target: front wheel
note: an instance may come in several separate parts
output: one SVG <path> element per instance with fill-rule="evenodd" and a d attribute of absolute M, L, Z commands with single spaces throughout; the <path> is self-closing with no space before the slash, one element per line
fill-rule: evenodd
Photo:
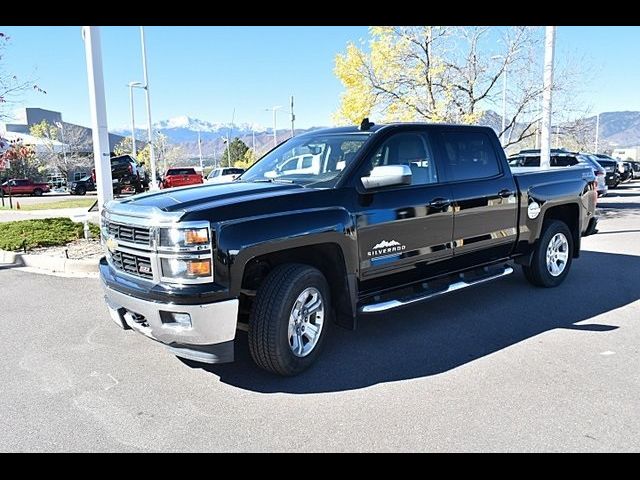
<path fill-rule="evenodd" d="M 82 196 L 86 194 L 86 188 L 81 186 L 76 189 L 76 194 Z"/>
<path fill-rule="evenodd" d="M 43 194 L 43 190 L 38 188 L 37 188 L 33 190 L 33 195 L 36 196 L 41 196 Z"/>
<path fill-rule="evenodd" d="M 305 265 L 292 263 L 276 267 L 267 277 L 257 291 L 249 321 L 248 341 L 252 358 L 257 365 L 268 371 L 285 376 L 291 376 L 299 373 L 307 368 L 315 361 L 319 354 L 331 322 L 331 311 L 329 287 L 323 274 L 315 268 Z"/>
<path fill-rule="evenodd" d="M 542 287 L 555 287 L 562 283 L 568 274 L 571 265 L 573 254 L 573 237 L 568 227 L 564 222 L 557 220 L 553 220 L 548 222 L 539 240 L 536 245 L 530 266 L 523 266 L 523 271 L 527 280 L 534 285 Z"/>

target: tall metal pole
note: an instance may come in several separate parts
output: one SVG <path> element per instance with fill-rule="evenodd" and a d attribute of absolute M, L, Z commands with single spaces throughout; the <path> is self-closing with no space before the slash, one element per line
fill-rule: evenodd
<path fill-rule="evenodd" d="M 291 129 L 291 137 L 293 138 L 295 135 L 295 129 L 294 125 L 295 121 L 294 106 L 294 96 L 290 96 L 290 109 Z"/>
<path fill-rule="evenodd" d="M 505 63 L 503 79 L 503 89 L 502 108 L 503 112 L 502 113 L 502 119 L 501 136 L 500 141 L 501 139 L 501 144 L 504 148 L 505 142 L 505 138 L 506 116 L 506 104 L 507 82 L 507 71 L 508 67 L 506 63 Z"/>
<path fill-rule="evenodd" d="M 600 119 L 599 121 L 600 114 L 598 114 L 597 117 L 596 123 L 595 142 L 595 151 L 596 155 L 598 153 L 599 133 L 599 127 Z"/>
<path fill-rule="evenodd" d="M 544 78 L 543 88 L 542 111 L 541 151 L 541 168 L 546 169 L 550 168 L 550 133 L 552 109 L 552 94 L 554 53 L 555 39 L 555 26 L 547 26 L 545 34 Z"/>
<path fill-rule="evenodd" d="M 200 167 L 203 172 L 203 160 L 202 156 L 201 139 L 200 130 L 198 130 L 198 147 L 199 155 Z"/>
<path fill-rule="evenodd" d="M 146 47 L 144 33 L 144 27 L 140 25 L 140 30 L 142 50 L 143 72 L 147 114 L 148 130 L 148 138 L 150 151 L 151 181 L 151 190 L 157 190 L 158 186 L 156 178 L 157 173 L 156 166 L 156 161 L 153 144 L 153 134 L 151 113 L 150 100 L 147 66 L 146 53 Z"/>
<path fill-rule="evenodd" d="M 89 93 L 93 148 L 98 198 L 98 207 L 101 212 L 105 203 L 112 200 L 112 181 L 105 98 L 99 27 L 93 26 L 84 26 L 82 31 L 85 48 Z"/>
<path fill-rule="evenodd" d="M 131 128 L 132 150 L 132 155 L 135 159 L 137 155 L 135 132 L 134 106 L 133 91 L 133 84 L 129 83 L 130 108 Z"/>
<path fill-rule="evenodd" d="M 274 106 L 270 108 L 266 108 L 265 111 L 272 111 L 273 113 L 273 139 L 274 147 L 278 146 L 277 145 L 277 128 L 276 111 L 281 108 L 283 107 L 280 106 Z"/>
<path fill-rule="evenodd" d="M 273 137 L 274 147 L 278 146 L 277 145 L 277 128 L 276 111 L 277 111 L 274 107 L 273 110 Z"/>

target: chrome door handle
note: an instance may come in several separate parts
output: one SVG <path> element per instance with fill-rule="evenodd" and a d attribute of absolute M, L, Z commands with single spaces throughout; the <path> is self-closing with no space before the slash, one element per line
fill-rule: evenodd
<path fill-rule="evenodd" d="M 436 198 L 427 204 L 428 207 L 439 209 L 442 209 L 450 206 L 452 202 L 451 201 L 450 199 L 442 198 Z"/>

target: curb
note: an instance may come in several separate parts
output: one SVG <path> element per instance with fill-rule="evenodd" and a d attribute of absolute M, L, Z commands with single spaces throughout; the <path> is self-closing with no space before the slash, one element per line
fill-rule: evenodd
<path fill-rule="evenodd" d="M 23 254 L 15 252 L 0 250 L 0 263 L 13 264 L 17 267 L 27 267 L 48 272 L 64 274 L 89 274 L 93 273 L 97 274 L 99 270 L 98 266 L 99 260 L 68 259 L 60 257 L 54 257 L 45 255 L 31 254 Z"/>

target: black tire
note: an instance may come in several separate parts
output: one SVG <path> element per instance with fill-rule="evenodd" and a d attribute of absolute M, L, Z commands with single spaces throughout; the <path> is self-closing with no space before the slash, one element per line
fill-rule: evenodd
<path fill-rule="evenodd" d="M 33 195 L 36 196 L 41 196 L 43 194 L 43 190 L 39 188 L 37 188 L 33 190 Z"/>
<path fill-rule="evenodd" d="M 318 357 L 327 336 L 327 332 L 332 322 L 330 292 L 326 279 L 320 271 L 307 265 L 290 263 L 278 266 L 266 278 L 258 289 L 249 320 L 248 339 L 251 356 L 256 364 L 267 371 L 284 376 L 293 376 L 308 368 Z M 306 356 L 295 356 L 289 341 L 288 329 L 290 316 L 298 296 L 311 286 L 320 292 L 324 306 L 324 316 L 317 343 Z"/>
<path fill-rule="evenodd" d="M 86 188 L 82 186 L 76 188 L 76 195 L 78 195 L 82 196 L 86 194 Z"/>
<path fill-rule="evenodd" d="M 120 196 L 122 193 L 122 189 L 119 187 L 117 187 L 113 189 L 113 195 L 116 196 Z"/>
<path fill-rule="evenodd" d="M 568 227 L 564 222 L 557 220 L 552 220 L 545 223 L 544 229 L 540 238 L 536 244 L 530 267 L 523 266 L 523 272 L 526 279 L 532 284 L 536 286 L 548 288 L 555 287 L 561 284 L 568 274 L 571 266 L 574 247 L 573 242 L 573 237 Z M 547 265 L 546 253 L 550 243 L 554 236 L 559 233 L 566 238 L 568 245 L 568 256 L 564 269 L 559 275 L 555 276 L 551 274 Z"/>

